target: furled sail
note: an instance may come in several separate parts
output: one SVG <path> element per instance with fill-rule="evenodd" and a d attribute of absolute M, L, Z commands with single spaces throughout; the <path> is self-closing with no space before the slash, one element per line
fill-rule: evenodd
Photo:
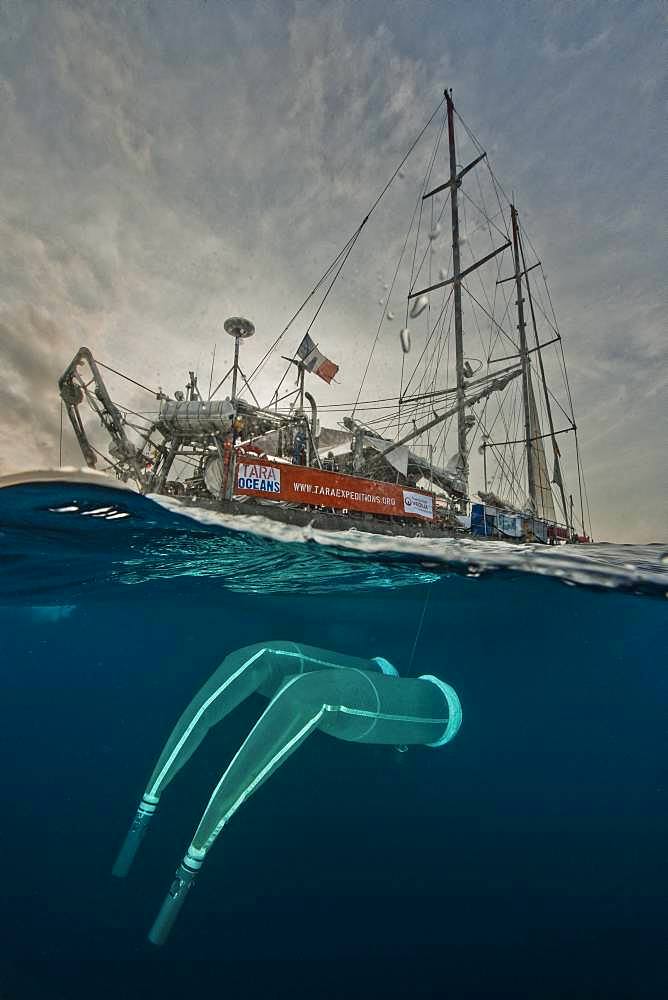
<path fill-rule="evenodd" d="M 545 452 L 541 435 L 541 428 L 533 388 L 531 376 L 529 371 L 528 385 L 529 405 L 529 420 L 532 460 L 532 481 L 529 485 L 530 496 L 535 497 L 535 512 L 538 517 L 550 521 L 556 521 L 554 503 Z"/>

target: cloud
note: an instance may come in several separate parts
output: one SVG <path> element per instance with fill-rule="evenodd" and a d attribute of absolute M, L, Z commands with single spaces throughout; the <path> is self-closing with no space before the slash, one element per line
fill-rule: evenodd
<path fill-rule="evenodd" d="M 53 374 L 59 367 L 64 369 L 61 359 L 67 356 L 67 335 L 46 316 L 32 306 L 24 306 L 0 312 L 0 341 L 2 345 L 3 377 L 0 381 L 0 411 L 3 415 L 0 427 L 0 473 L 5 474 L 21 468 L 38 468 L 44 465 L 54 466 L 58 465 L 59 413 L 61 408 Z"/>

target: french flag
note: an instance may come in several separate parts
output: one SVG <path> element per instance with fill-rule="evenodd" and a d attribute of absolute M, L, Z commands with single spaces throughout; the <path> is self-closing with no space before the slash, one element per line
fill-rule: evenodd
<path fill-rule="evenodd" d="M 297 350 L 297 354 L 306 370 L 317 375 L 329 384 L 339 371 L 339 367 L 321 353 L 316 345 L 307 333 L 303 339 Z"/>

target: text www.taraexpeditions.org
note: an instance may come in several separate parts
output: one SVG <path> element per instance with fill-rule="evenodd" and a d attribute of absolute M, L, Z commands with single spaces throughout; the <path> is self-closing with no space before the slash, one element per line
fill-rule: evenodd
<path fill-rule="evenodd" d="M 294 485 L 295 492 L 310 494 L 317 497 L 335 497 L 341 499 L 353 501 L 371 503 L 386 506 L 396 506 L 396 500 L 391 497 L 381 496 L 338 488 L 324 486 L 317 484 L 312 484 L 301 482 L 295 482 Z"/>

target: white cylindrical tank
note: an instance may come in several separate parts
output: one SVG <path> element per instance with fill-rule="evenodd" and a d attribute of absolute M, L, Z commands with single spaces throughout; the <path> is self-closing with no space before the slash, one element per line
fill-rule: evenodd
<path fill-rule="evenodd" d="M 185 401 L 165 400 L 161 401 L 159 416 L 159 423 L 170 432 L 195 434 L 202 433 L 215 433 L 226 432 L 230 429 L 231 421 L 234 416 L 234 407 L 229 399 L 208 401 L 197 400 Z"/>

